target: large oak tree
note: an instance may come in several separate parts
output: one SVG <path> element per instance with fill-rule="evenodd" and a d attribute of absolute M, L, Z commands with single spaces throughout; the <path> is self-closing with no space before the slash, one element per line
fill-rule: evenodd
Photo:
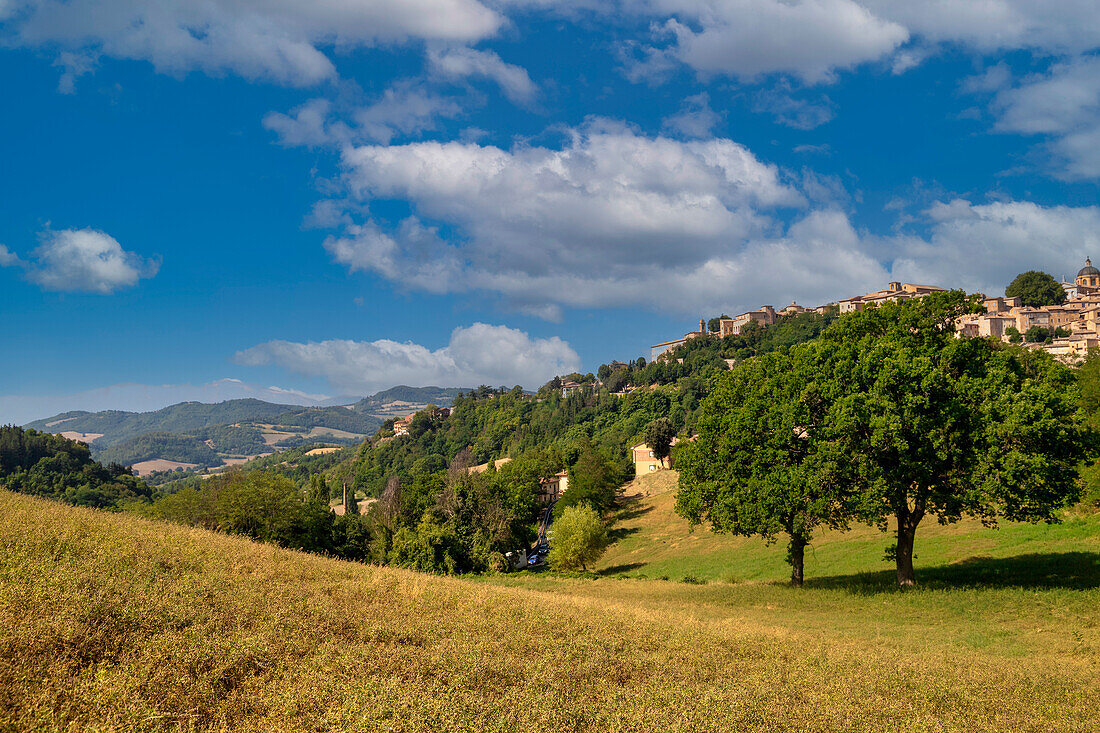
<path fill-rule="evenodd" d="M 1079 418 L 1076 382 L 1070 370 L 1045 353 L 1007 345 L 991 339 L 960 339 L 953 330 L 956 316 L 977 309 L 977 298 L 955 291 L 869 309 L 838 320 L 823 336 L 822 346 L 829 353 L 825 367 L 829 379 L 845 388 L 831 410 L 830 424 L 858 472 L 856 512 L 864 519 L 885 528 L 891 516 L 896 526 L 896 573 L 899 586 L 914 584 L 913 553 L 916 528 L 927 515 L 949 524 L 968 514 L 992 526 L 1000 516 L 1015 521 L 1056 521 L 1058 510 L 1076 498 L 1076 467 L 1088 452 L 1089 434 Z"/>
<path fill-rule="evenodd" d="M 819 525 L 843 528 L 851 512 L 846 493 L 853 477 L 847 476 L 850 465 L 838 451 L 838 444 L 828 422 L 837 385 L 824 377 L 821 349 L 811 344 L 786 352 L 778 352 L 757 357 L 720 376 L 701 407 L 697 423 L 698 439 L 683 446 L 677 459 L 681 477 L 676 510 L 695 524 L 707 520 L 715 531 L 761 536 L 770 541 L 783 532 L 789 537 L 787 561 L 792 565 L 791 583 L 800 587 L 803 582 L 804 550 Z"/>

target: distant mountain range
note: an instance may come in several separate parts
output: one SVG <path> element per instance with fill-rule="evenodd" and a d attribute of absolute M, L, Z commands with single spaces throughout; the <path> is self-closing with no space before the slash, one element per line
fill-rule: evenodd
<path fill-rule="evenodd" d="M 386 419 L 406 415 L 430 404 L 449 405 L 464 389 L 454 388 L 398 386 L 361 399 L 347 398 L 351 404 L 313 407 L 272 403 L 256 399 L 238 399 L 217 403 L 184 402 L 150 412 L 103 411 L 97 412 L 71 411 L 28 423 L 23 427 L 60 434 L 89 443 L 97 459 L 129 465 L 149 462 L 156 465 L 136 467 L 143 472 L 179 468 L 202 468 L 222 465 L 223 459 L 253 456 L 312 441 L 353 444 L 374 433 Z M 164 462 L 190 465 L 172 467 Z"/>

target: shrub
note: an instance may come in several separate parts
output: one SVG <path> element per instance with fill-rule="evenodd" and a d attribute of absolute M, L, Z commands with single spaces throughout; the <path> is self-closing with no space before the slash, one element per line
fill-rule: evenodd
<path fill-rule="evenodd" d="M 554 525 L 554 536 L 548 560 L 554 568 L 562 570 L 586 569 L 587 564 L 594 562 L 602 555 L 608 543 L 607 532 L 597 512 L 588 505 L 568 507 Z"/>

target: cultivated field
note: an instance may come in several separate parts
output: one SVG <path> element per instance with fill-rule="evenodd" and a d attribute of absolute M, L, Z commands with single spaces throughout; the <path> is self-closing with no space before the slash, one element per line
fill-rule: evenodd
<path fill-rule="evenodd" d="M 1060 563 L 1020 560 L 1006 563 L 992 587 L 971 587 L 943 573 L 932 587 L 900 592 L 872 581 L 835 578 L 825 587 L 794 590 L 773 583 L 688 583 L 608 577 L 559 578 L 544 574 L 454 580 L 324 559 L 192 529 L 70 507 L 0 491 L 0 677 L 0 730 L 362 730 L 507 731 L 610 730 L 1092 731 L 1100 728 L 1094 685 L 1100 673 L 1100 576 L 1094 538 L 1053 540 L 1040 554 L 1063 557 Z"/>
<path fill-rule="evenodd" d="M 146 476 L 154 472 L 161 471 L 168 471 L 180 468 L 185 470 L 196 468 L 199 464 L 174 461 L 163 459 L 153 459 L 155 460 L 144 461 L 133 464 L 132 468 L 137 475 L 142 476 Z"/>

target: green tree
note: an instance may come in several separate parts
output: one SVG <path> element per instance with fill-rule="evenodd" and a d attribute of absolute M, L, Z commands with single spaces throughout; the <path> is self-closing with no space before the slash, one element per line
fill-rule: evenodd
<path fill-rule="evenodd" d="M 570 506 L 587 505 L 602 513 L 614 506 L 622 480 L 620 473 L 586 440 L 582 445 L 576 462 L 568 471 L 568 487 L 555 506 L 555 516 L 561 517 Z"/>
<path fill-rule="evenodd" d="M 791 583 L 802 586 L 805 548 L 819 524 L 843 529 L 851 513 L 846 472 L 850 464 L 841 454 L 828 417 L 837 388 L 821 368 L 820 349 L 808 344 L 793 351 L 768 354 L 746 362 L 720 377 L 698 413 L 696 442 L 684 444 L 678 453 L 679 487 L 676 511 L 694 524 L 707 520 L 714 531 L 750 536 L 759 535 L 771 542 L 780 532 L 789 536 L 787 560 L 792 567 Z"/>
<path fill-rule="evenodd" d="M 554 523 L 552 531 L 552 540 L 548 560 L 552 567 L 562 570 L 587 570 L 587 565 L 597 560 L 603 553 L 608 543 L 607 532 L 598 512 L 591 506 L 570 506 Z"/>
<path fill-rule="evenodd" d="M 1053 338 L 1053 332 L 1049 329 L 1039 326 L 1031 326 L 1026 332 L 1023 337 L 1023 341 L 1030 343 L 1050 343 Z"/>
<path fill-rule="evenodd" d="M 1039 271 L 1028 271 L 1018 275 L 1005 289 L 1005 296 L 1010 297 L 1019 297 L 1023 305 L 1029 307 L 1038 307 L 1063 304 L 1066 299 L 1066 293 L 1063 287 L 1049 274 Z"/>
<path fill-rule="evenodd" d="M 330 491 L 325 476 L 319 473 L 311 475 L 307 495 L 307 502 L 323 507 L 329 509 Z"/>
<path fill-rule="evenodd" d="M 675 434 L 675 430 L 668 418 L 661 417 L 651 422 L 647 425 L 644 436 L 645 443 L 652 451 L 654 457 L 663 463 L 670 456 L 671 442 Z"/>
<path fill-rule="evenodd" d="M 916 529 L 925 516 L 934 515 L 943 524 L 971 515 L 992 526 L 1000 516 L 1014 521 L 1057 521 L 1057 511 L 1076 497 L 1076 465 L 1089 454 L 1089 436 L 1077 418 L 1077 390 L 1072 372 L 1045 353 L 1023 350 L 986 339 L 957 339 L 954 333 L 954 318 L 979 306 L 977 297 L 954 291 L 869 309 L 840 319 L 823 334 L 828 379 L 844 388 L 829 417 L 857 474 L 857 513 L 884 529 L 892 516 L 897 526 L 896 567 L 898 585 L 914 584 L 913 552 Z"/>

